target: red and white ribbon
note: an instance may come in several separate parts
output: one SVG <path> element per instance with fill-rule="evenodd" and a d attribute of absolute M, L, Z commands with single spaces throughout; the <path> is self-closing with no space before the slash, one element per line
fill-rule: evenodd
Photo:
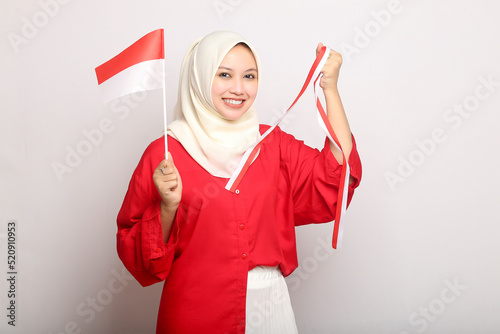
<path fill-rule="evenodd" d="M 334 144 L 337 149 L 342 152 L 343 160 L 337 205 L 335 217 L 332 245 L 335 249 L 340 248 L 343 232 L 343 219 L 347 206 L 347 194 L 349 178 L 349 166 L 341 147 L 340 143 L 333 130 L 318 95 L 321 90 L 319 85 L 322 75 L 321 71 L 327 60 L 331 49 L 325 46 L 319 52 L 311 68 L 304 84 L 298 95 L 290 106 L 274 125 L 269 128 L 260 138 L 260 139 L 246 151 L 236 169 L 226 185 L 226 189 L 232 192 L 236 190 L 246 172 L 258 153 L 264 141 L 271 132 L 276 128 L 298 101 L 314 79 L 314 90 L 318 115 L 318 121 L 328 137 Z"/>
<path fill-rule="evenodd" d="M 322 74 L 314 81 L 314 90 L 317 107 L 318 122 L 321 128 L 323 129 L 330 140 L 334 145 L 342 154 L 343 162 L 341 172 L 341 176 L 339 184 L 339 188 L 336 213 L 335 216 L 332 244 L 333 248 L 340 248 L 342 243 L 344 217 L 347 208 L 348 190 L 350 175 L 350 168 L 348 162 L 334 131 L 327 117 L 327 115 L 323 107 L 319 98 L 318 93 L 320 90 L 320 81 Z"/>

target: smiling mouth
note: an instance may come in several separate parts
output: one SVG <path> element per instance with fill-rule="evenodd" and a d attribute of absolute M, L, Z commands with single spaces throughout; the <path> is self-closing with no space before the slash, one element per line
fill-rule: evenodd
<path fill-rule="evenodd" d="M 222 99 L 226 104 L 232 107 L 238 107 L 242 105 L 244 101 L 244 100 L 227 99 Z"/>

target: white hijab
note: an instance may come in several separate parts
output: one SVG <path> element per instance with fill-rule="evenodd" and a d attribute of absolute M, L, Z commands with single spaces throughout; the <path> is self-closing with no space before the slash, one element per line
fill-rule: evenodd
<path fill-rule="evenodd" d="M 229 178 L 245 152 L 260 136 L 257 114 L 253 106 L 237 120 L 229 120 L 225 118 L 217 111 L 212 100 L 212 84 L 219 66 L 226 55 L 233 47 L 240 43 L 246 44 L 254 55 L 260 75 L 260 63 L 257 54 L 247 41 L 241 36 L 232 32 L 220 31 L 212 33 L 193 43 L 187 52 L 182 63 L 179 84 L 178 100 L 174 110 L 174 120 L 168 127 L 168 134 L 178 140 L 195 161 L 211 174 L 218 177 Z"/>

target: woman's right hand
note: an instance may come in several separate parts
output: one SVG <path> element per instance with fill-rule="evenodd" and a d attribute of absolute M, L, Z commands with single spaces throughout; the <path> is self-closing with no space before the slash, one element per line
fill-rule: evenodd
<path fill-rule="evenodd" d="M 182 180 L 170 153 L 168 153 L 169 159 L 162 160 L 153 173 L 153 180 L 162 200 L 162 208 L 166 209 L 166 210 L 175 212 L 177 209 L 181 200 L 182 194 Z"/>

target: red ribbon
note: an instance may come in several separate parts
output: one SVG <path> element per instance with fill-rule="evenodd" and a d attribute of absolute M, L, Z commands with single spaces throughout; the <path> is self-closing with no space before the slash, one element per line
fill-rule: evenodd
<path fill-rule="evenodd" d="M 342 153 L 343 161 L 336 212 L 335 217 L 332 245 L 335 249 L 341 245 L 343 230 L 343 219 L 347 206 L 347 194 L 349 174 L 349 168 L 347 160 L 343 152 L 339 141 L 332 128 L 318 95 L 320 78 L 322 77 L 321 71 L 330 53 L 330 48 L 323 46 L 318 54 L 298 95 L 290 106 L 274 125 L 269 128 L 252 147 L 247 150 L 243 156 L 237 168 L 228 182 L 226 186 L 227 190 L 234 192 L 243 178 L 246 172 L 258 153 L 265 139 L 284 118 L 302 96 L 314 78 L 316 104 L 320 120 L 320 124 L 329 138 Z"/>

